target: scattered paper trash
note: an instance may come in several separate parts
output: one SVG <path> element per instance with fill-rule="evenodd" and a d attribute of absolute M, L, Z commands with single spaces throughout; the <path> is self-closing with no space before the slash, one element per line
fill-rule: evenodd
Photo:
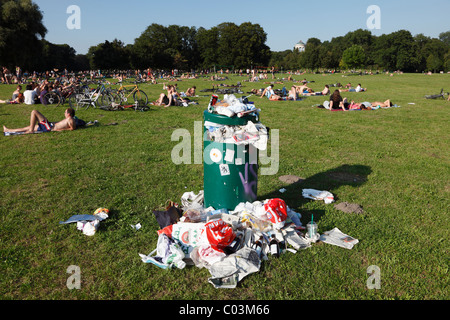
<path fill-rule="evenodd" d="M 315 200 L 322 200 L 327 204 L 334 202 L 334 195 L 327 191 L 322 191 L 314 189 L 302 189 L 302 194 L 304 198 L 307 198 Z"/>
<path fill-rule="evenodd" d="M 140 227 L 142 227 L 140 223 L 139 223 L 135 225 L 130 225 L 131 227 L 137 231 L 138 230 L 142 228 Z"/>
<path fill-rule="evenodd" d="M 180 269 L 182 269 L 187 265 L 183 260 L 185 256 L 184 252 L 178 244 L 172 239 L 165 234 L 160 234 L 158 238 L 157 248 L 148 255 L 139 254 L 143 262 L 147 263 L 151 263 L 161 268 L 166 269 L 171 268 L 175 266 Z"/>
<path fill-rule="evenodd" d="M 84 235 L 90 236 L 94 235 L 98 229 L 100 222 L 108 218 L 109 214 L 109 210 L 105 208 L 99 208 L 95 210 L 93 215 L 86 214 L 80 215 L 75 215 L 71 216 L 68 220 L 59 222 L 61 224 L 65 224 L 76 223 L 78 230 L 82 231 Z"/>
<path fill-rule="evenodd" d="M 221 261 L 213 264 L 209 270 L 212 277 L 207 280 L 216 288 L 235 288 L 238 282 L 242 280 L 246 276 L 252 273 L 259 271 L 261 262 L 255 250 L 245 247 L 237 252 L 226 257 Z"/>
<path fill-rule="evenodd" d="M 320 237 L 320 241 L 348 249 L 352 249 L 354 245 L 358 243 L 360 241 L 359 240 L 352 237 L 346 234 L 345 234 L 337 228 L 332 229 L 332 230 L 324 232 Z"/>

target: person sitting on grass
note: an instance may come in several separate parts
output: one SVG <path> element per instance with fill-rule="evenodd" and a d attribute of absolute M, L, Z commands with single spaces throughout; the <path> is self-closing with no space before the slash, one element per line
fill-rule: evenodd
<path fill-rule="evenodd" d="M 329 111 L 341 109 L 345 111 L 344 100 L 340 94 L 340 92 L 339 90 L 335 90 L 333 94 L 330 97 Z"/>
<path fill-rule="evenodd" d="M 274 84 L 271 84 L 265 89 L 264 90 L 260 97 L 261 98 L 264 96 L 266 96 L 269 100 L 274 101 L 280 100 L 282 99 L 280 96 L 276 95 L 273 89 Z"/>
<path fill-rule="evenodd" d="M 359 85 L 358 83 L 358 85 L 355 90 L 357 92 L 364 92 L 368 90 L 366 88 L 362 88 L 360 83 Z"/>
<path fill-rule="evenodd" d="M 22 93 L 19 93 L 19 94 L 15 99 L 11 100 L 0 100 L 0 104 L 20 104 L 24 102 L 24 97 Z"/>
<path fill-rule="evenodd" d="M 14 92 L 13 92 L 11 100 L 0 100 L 0 104 L 19 104 L 24 102 L 24 98 L 23 93 L 19 92 L 23 89 L 22 88 L 19 84 Z"/>
<path fill-rule="evenodd" d="M 26 90 L 24 92 L 24 100 L 25 104 L 30 105 L 35 104 L 35 101 L 38 96 L 39 96 L 35 90 L 34 90 L 32 85 L 30 84 L 26 86 Z"/>
<path fill-rule="evenodd" d="M 75 112 L 73 108 L 69 108 L 65 110 L 65 118 L 59 122 L 53 123 L 48 121 L 46 117 L 36 110 L 32 110 L 30 118 L 30 125 L 26 127 L 14 129 L 10 129 L 4 126 L 3 127 L 3 132 L 14 133 L 31 134 L 37 132 L 45 132 L 62 131 L 69 130 L 71 131 L 76 129 L 75 116 Z"/>

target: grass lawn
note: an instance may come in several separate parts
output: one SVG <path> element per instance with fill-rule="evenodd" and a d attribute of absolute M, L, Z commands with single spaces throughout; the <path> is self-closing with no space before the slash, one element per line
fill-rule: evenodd
<path fill-rule="evenodd" d="M 253 96 L 249 99 L 261 110 L 261 122 L 268 127 L 279 130 L 279 166 L 277 174 L 258 177 L 258 200 L 280 197 L 293 209 L 301 214 L 304 226 L 314 214 L 320 233 L 336 227 L 361 241 L 350 250 L 323 243 L 316 243 L 311 248 L 264 261 L 259 272 L 250 275 L 240 282 L 237 289 L 218 290 L 208 283 L 209 271 L 192 266 L 183 269 L 163 270 L 141 261 L 138 253 L 148 254 L 156 247 L 158 226 L 152 210 L 162 209 L 168 199 L 179 202 L 183 192 L 203 190 L 203 168 L 202 164 L 176 165 L 171 161 L 171 150 L 180 142 L 171 140 L 172 131 L 180 127 L 194 134 L 194 121 L 200 121 L 211 97 L 201 89 L 212 88 L 213 83 L 205 78 L 177 82 L 180 92 L 196 84 L 199 104 L 186 107 L 152 107 L 148 112 L 88 110 L 77 111 L 77 116 L 86 121 L 99 120 L 99 125 L 74 131 L 22 136 L 0 137 L 0 299 L 41 299 L 86 300 L 97 299 L 170 300 L 229 300 L 272 300 L 449 299 L 449 158 L 449 101 L 427 100 L 423 96 L 450 89 L 450 74 L 435 74 L 430 76 L 419 74 L 352 76 L 307 74 L 293 77 L 297 80 L 307 79 L 314 90 L 321 91 L 325 84 L 353 82 L 369 89 L 363 93 L 342 93 L 347 97 L 359 102 L 390 99 L 400 107 L 373 111 L 331 112 L 311 106 L 323 103 L 324 97 L 312 97 L 296 102 L 273 102 Z M 31 109 L 37 108 L 52 121 L 63 119 L 64 107 L 13 105 L 1 104 L 0 109 L 0 124 L 11 128 L 27 126 Z M 74 225 L 58 224 L 76 214 L 92 214 L 99 206 L 110 209 L 110 215 L 93 237 L 84 236 Z M 335 195 L 336 203 L 347 202 L 362 205 L 364 214 L 346 213 L 322 202 L 303 199 L 302 187 L 330 191 Z M 69 290 L 66 285 L 69 275 L 66 271 L 73 264 L 81 269 L 81 290 Z M 367 270 L 371 265 L 380 267 L 381 289 L 367 289 Z M 233 84 L 241 80 L 245 92 L 268 84 L 243 82 L 244 78 L 234 76 L 216 83 Z M 140 86 L 155 101 L 162 90 L 162 84 Z M 300 184 L 288 185 L 278 179 L 284 175 L 295 175 L 304 179 Z M 0 99 L 9 99 L 14 89 L 13 85 L 0 85 Z M 130 224 L 142 223 L 142 229 L 134 231 Z M 274 88 L 290 87 L 290 81 Z M 283 194 L 278 191 L 282 186 L 288 190 Z"/>

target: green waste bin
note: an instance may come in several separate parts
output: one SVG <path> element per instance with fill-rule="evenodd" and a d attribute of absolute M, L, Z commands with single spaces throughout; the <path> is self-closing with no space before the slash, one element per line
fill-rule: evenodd
<path fill-rule="evenodd" d="M 203 154 L 204 176 L 204 204 L 205 208 L 212 207 L 216 209 L 221 209 L 234 210 L 237 205 L 242 202 L 256 202 L 257 194 L 258 162 L 258 149 L 250 144 L 223 143 L 209 140 L 207 133 L 208 128 L 204 125 L 204 139 Z M 233 126 L 240 125 L 246 125 L 249 121 L 258 122 L 256 117 L 250 115 L 242 117 L 232 117 L 211 113 L 205 110 L 204 115 L 204 122 L 208 121 L 216 124 Z"/>

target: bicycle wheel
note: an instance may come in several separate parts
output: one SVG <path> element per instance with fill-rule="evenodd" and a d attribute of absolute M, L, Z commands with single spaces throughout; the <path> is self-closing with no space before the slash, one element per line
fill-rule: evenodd
<path fill-rule="evenodd" d="M 77 97 L 78 93 L 74 93 L 76 92 L 73 93 L 69 96 L 67 100 L 68 100 L 68 103 L 71 108 L 75 110 L 76 108 L 77 110 Z"/>
<path fill-rule="evenodd" d="M 69 98 L 69 105 L 76 110 L 78 110 L 82 108 L 86 108 L 86 111 L 91 105 L 91 100 L 89 96 L 85 94 L 79 93 L 75 93 L 77 94 L 72 94 Z"/>
<path fill-rule="evenodd" d="M 59 106 L 61 102 L 61 98 L 57 93 L 53 92 L 49 92 L 45 94 L 43 100 L 44 98 L 44 105 L 54 106 L 55 107 Z"/>
<path fill-rule="evenodd" d="M 110 107 L 114 101 L 114 97 L 110 94 L 108 93 L 104 93 L 100 98 L 100 105 L 103 107 Z"/>
<path fill-rule="evenodd" d="M 148 109 L 148 98 L 145 92 L 144 92 L 140 90 L 138 91 L 136 91 L 133 95 L 133 99 L 134 99 L 133 103 L 135 106 L 136 110 L 140 110 L 143 111 Z"/>

